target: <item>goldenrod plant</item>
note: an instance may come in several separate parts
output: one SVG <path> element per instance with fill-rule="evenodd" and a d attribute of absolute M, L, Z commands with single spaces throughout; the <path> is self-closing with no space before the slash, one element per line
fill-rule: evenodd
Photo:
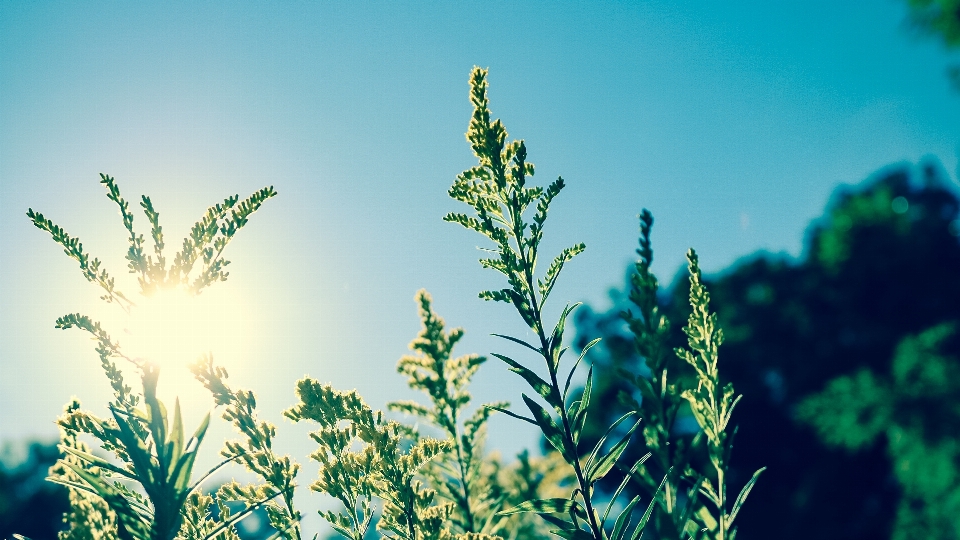
<path fill-rule="evenodd" d="M 437 459 L 425 471 L 443 498 L 454 503 L 451 519 L 455 530 L 464 533 L 489 533 L 499 529 L 499 520 L 494 517 L 504 497 L 484 473 L 484 439 L 488 419 L 494 407 L 508 407 L 507 403 L 488 404 L 477 409 L 467 419 L 461 419 L 472 400 L 467 388 L 472 378 L 486 359 L 476 354 L 452 357 L 453 348 L 464 335 L 463 329 L 458 327 L 446 333 L 444 321 L 432 311 L 430 295 L 422 289 L 417 296 L 423 329 L 409 347 L 418 354 L 405 356 L 398 362 L 397 371 L 408 377 L 408 385 L 427 394 L 431 405 L 425 406 L 415 401 L 390 402 L 387 408 L 416 417 L 427 425 L 443 433 L 451 449 L 447 454 L 451 459 Z"/>
<path fill-rule="evenodd" d="M 636 315 L 630 309 L 621 314 L 633 334 L 636 350 L 645 361 L 647 373 L 636 374 L 621 370 L 621 375 L 632 383 L 641 397 L 639 401 L 627 392 L 619 396 L 626 406 L 644 418 L 643 446 L 653 458 L 634 471 L 628 471 L 625 482 L 632 478 L 658 503 L 653 522 L 658 538 L 682 540 L 689 538 L 734 538 L 733 521 L 763 469 L 754 474 L 728 509 L 726 474 L 735 430 L 728 430 L 730 419 L 737 401 L 731 383 L 721 387 L 718 366 L 718 349 L 724 339 L 715 314 L 709 311 L 709 295 L 703 283 L 696 253 L 691 249 L 687 255 L 690 286 L 689 299 L 692 310 L 684 329 L 689 347 L 671 350 L 667 343 L 671 323 L 660 311 L 657 297 L 659 285 L 650 269 L 653 259 L 651 236 L 653 217 L 645 208 L 640 216 L 639 258 L 631 275 L 630 301 L 639 309 Z M 682 414 L 693 414 L 701 430 L 691 437 L 679 434 L 677 420 Z M 679 375 L 685 364 L 693 369 L 692 388 L 688 377 Z M 705 470 L 698 456 L 707 453 L 710 470 Z M 657 473 L 666 475 L 662 481 L 656 478 Z"/>
<path fill-rule="evenodd" d="M 692 313 L 685 329 L 690 349 L 674 352 L 697 372 L 696 388 L 679 388 L 680 378 L 668 378 L 664 340 L 668 325 L 656 310 L 656 280 L 648 270 L 652 257 L 649 235 L 652 219 L 647 211 L 641 215 L 641 248 L 633 298 L 642 311 L 640 319 L 629 319 L 642 354 L 648 358 L 658 389 L 643 377 L 634 377 L 648 406 L 628 412 L 613 423 L 592 449 L 584 451 L 579 445 L 591 398 L 593 371 L 590 367 L 579 400 L 570 394 L 570 382 L 586 353 L 598 340 L 588 342 L 560 385 L 560 369 L 565 321 L 577 304 L 566 306 L 551 331 L 543 320 L 543 308 L 565 264 L 586 248 L 582 243 L 560 251 L 541 278 L 535 275 L 548 207 L 565 185 L 561 177 L 546 187 L 527 187 L 527 178 L 535 173 L 522 140 L 507 142 L 507 132 L 499 120 L 492 121 L 488 105 L 486 71 L 475 67 L 471 79 L 471 99 L 474 111 L 467 137 L 480 163 L 460 175 L 450 190 L 450 196 L 473 207 L 474 214 L 451 213 L 445 219 L 481 233 L 495 244 L 496 257 L 481 259 L 480 263 L 505 275 L 509 288 L 480 292 L 481 299 L 512 303 L 538 340 L 532 344 L 512 336 L 499 336 L 533 351 L 543 362 L 548 378 L 505 355 L 493 354 L 521 376 L 553 412 L 526 394 L 521 394 L 531 416 L 497 408 L 508 415 L 537 426 L 550 444 L 567 461 L 578 481 L 568 498 L 529 501 L 504 512 L 536 512 L 558 527 L 552 532 L 566 538 L 639 538 L 658 503 L 673 520 L 673 534 L 679 538 L 710 536 L 725 540 L 734 536 L 733 521 L 761 471 L 757 472 L 729 506 L 725 474 L 733 441 L 727 430 L 735 402 L 732 385 L 720 387 L 717 350 L 723 338 L 714 314 L 709 314 L 709 296 L 701 281 L 696 253 L 689 251 Z M 685 448 L 667 449 L 669 436 L 676 414 L 686 400 L 701 428 L 713 470 L 708 474 L 694 472 Z M 644 435 L 653 450 L 628 467 L 618 463 L 642 421 L 638 413 L 651 413 Z M 648 488 L 649 503 L 630 533 L 630 525 L 641 494 L 619 507 L 618 499 L 634 476 Z M 625 478 L 605 503 L 607 509 L 600 515 L 595 484 L 615 467 L 627 472 Z M 664 475 L 658 482 L 639 471 L 655 450 Z M 699 510 L 702 505 L 701 496 L 715 508 L 712 516 Z M 607 521 L 614 508 L 620 512 L 608 534 Z M 679 491 L 682 476 L 687 486 L 683 505 Z M 525 216 L 535 202 L 535 209 L 529 222 Z"/>
<path fill-rule="evenodd" d="M 209 413 L 190 438 L 185 437 L 179 403 L 175 403 L 172 416 L 157 397 L 160 368 L 148 358 L 130 357 L 99 323 L 77 312 L 58 318 L 57 329 L 80 328 L 92 335 L 104 371 L 114 391 L 114 400 L 108 404 L 111 416 L 104 419 L 80 408 L 79 402 L 73 401 L 58 422 L 62 432 L 61 445 L 64 456 L 51 470 L 51 480 L 69 487 L 72 509 L 65 517 L 69 528 L 60 535 L 64 540 L 78 538 L 116 538 L 120 540 L 173 540 L 185 529 L 189 538 L 213 538 L 254 509 L 283 494 L 271 486 L 229 490 L 222 487 L 220 500 L 241 500 L 246 508 L 231 519 L 223 507 L 223 524 L 204 530 L 205 500 L 196 495 L 200 481 L 193 481 L 193 465 L 209 424 Z M 228 261 L 222 257 L 224 249 L 257 209 L 276 193 L 271 186 L 258 191 L 242 202 L 236 195 L 210 208 L 194 226 L 169 267 L 164 252 L 165 244 L 158 214 L 148 196 L 142 196 L 141 205 L 150 224 L 154 254 L 145 253 L 143 236 L 134 231 L 134 216 L 112 177 L 100 175 L 109 199 L 118 206 L 130 242 L 126 256 L 129 272 L 138 274 L 141 296 L 148 297 L 169 288 L 184 287 L 194 296 L 216 281 L 226 281 Z M 100 262 L 85 252 L 81 242 L 32 208 L 26 213 L 37 227 L 48 232 L 70 257 L 77 261 L 84 276 L 104 289 L 103 299 L 129 312 L 137 304 L 120 290 Z M 241 431 L 248 432 L 246 422 L 252 418 L 253 394 L 231 395 L 232 401 L 216 393 L 217 404 L 231 404 L 224 416 L 235 420 Z M 260 447 L 268 447 L 273 428 L 262 424 L 259 431 L 250 437 L 249 448 L 229 444 L 224 452 L 228 461 L 246 458 L 246 464 Z M 129 362 L 140 376 L 140 391 L 127 385 L 117 360 Z M 82 434 L 91 436 L 113 460 L 96 455 L 77 437 Z M 221 382 L 217 389 L 227 391 L 221 380 L 227 373 L 208 366 L 211 381 Z M 297 469 L 293 465 L 280 473 L 294 475 Z M 292 527 L 285 527 L 283 535 L 298 539 L 300 534 L 287 535 Z M 200 270 L 192 272 L 200 261 Z"/>
<path fill-rule="evenodd" d="M 337 532 L 353 540 L 359 540 L 365 537 L 375 512 L 373 498 L 383 500 L 382 515 L 376 527 L 388 537 L 409 540 L 451 538 L 449 530 L 443 527 L 452 509 L 452 504 L 434 504 L 436 491 L 426 487 L 416 474 L 427 462 L 448 449 L 448 442 L 432 438 L 421 438 L 408 449 L 404 449 L 406 429 L 398 422 L 385 418 L 381 411 L 373 411 L 355 391 L 343 392 L 306 377 L 297 384 L 299 404 L 284 413 L 294 421 L 311 420 L 321 427 L 310 435 L 320 446 L 310 457 L 320 463 L 319 479 L 310 488 L 315 491 L 332 495 L 343 504 L 345 512 L 322 511 L 322 515 Z"/>
<path fill-rule="evenodd" d="M 734 539 L 736 531 L 732 524 L 763 469 L 757 470 L 747 482 L 731 503 L 728 494 L 728 480 L 726 476 L 733 447 L 733 441 L 736 430 L 731 428 L 730 422 L 733 411 L 742 396 L 736 395 L 732 383 L 721 386 L 718 365 L 718 350 L 723 341 L 723 333 L 717 321 L 716 314 L 709 311 L 710 296 L 703 283 L 698 258 L 695 251 L 691 249 L 687 254 L 690 285 L 689 299 L 692 310 L 687 323 L 683 330 L 688 339 L 688 349 L 677 348 L 676 354 L 694 368 L 697 374 L 696 387 L 682 390 L 681 395 L 687 402 L 703 433 L 712 470 L 699 477 L 695 485 L 699 485 L 699 492 L 713 507 L 717 528 L 715 537 L 719 540 Z"/>
<path fill-rule="evenodd" d="M 615 495 L 601 516 L 595 497 L 595 484 L 614 468 L 641 422 L 632 411 L 617 420 L 581 463 L 579 443 L 581 430 L 586 422 L 591 390 L 592 369 L 588 372 L 586 386 L 579 399 L 571 399 L 570 385 L 577 368 L 594 341 L 587 345 L 562 380 L 561 365 L 565 322 L 576 305 L 567 305 L 551 330 L 544 321 L 543 309 L 565 264 L 586 249 L 582 243 L 563 250 L 555 257 L 541 277 L 535 276 L 543 230 L 550 204 L 565 186 L 561 177 L 545 188 L 527 186 L 527 179 L 534 174 L 534 165 L 527 161 L 527 151 L 523 140 L 507 141 L 507 133 L 500 120 L 491 120 L 487 92 L 487 71 L 476 67 L 471 75 L 471 99 L 474 109 L 467 136 L 479 164 L 461 174 L 450 189 L 450 196 L 472 207 L 474 214 L 450 213 L 444 219 L 481 233 L 494 243 L 496 256 L 480 260 L 481 265 L 498 271 L 506 277 L 509 288 L 480 292 L 480 299 L 511 303 L 535 335 L 538 342 L 532 344 L 515 337 L 498 336 L 534 352 L 543 362 L 547 378 L 510 357 L 497 353 L 493 354 L 524 379 L 550 410 L 526 394 L 521 396 L 531 416 L 519 414 L 500 407 L 493 408 L 539 428 L 550 445 L 564 458 L 576 477 L 576 486 L 568 497 L 527 501 L 500 513 L 532 512 L 539 514 L 556 526 L 553 532 L 561 537 L 573 539 L 639 538 L 654 507 L 653 501 L 633 525 L 631 513 L 641 500 L 636 496 L 620 510 L 608 535 L 606 525 L 617 503 Z M 533 218 L 524 217 L 534 204 Z M 627 468 L 634 469 L 643 459 Z"/>
<path fill-rule="evenodd" d="M 690 347 L 675 352 L 697 372 L 696 385 L 688 386 L 660 365 L 667 354 L 661 335 L 666 327 L 655 306 L 656 281 L 649 272 L 649 213 L 644 216 L 636 300 L 641 318 L 631 319 L 641 351 L 650 359 L 654 380 L 633 377 L 643 396 L 637 407 L 610 425 L 592 448 L 581 448 L 581 434 L 588 423 L 594 367 L 588 368 L 583 391 L 571 386 L 593 340 L 569 366 L 563 362 L 565 321 L 578 305 L 567 305 L 551 327 L 545 322 L 543 309 L 565 265 L 586 248 L 582 243 L 561 251 L 540 275 L 536 271 L 549 206 L 565 186 L 561 177 L 545 188 L 527 185 L 534 172 L 523 141 L 508 141 L 503 124 L 490 118 L 486 69 L 472 70 L 470 96 L 474 109 L 466 137 L 480 163 L 458 176 L 448 194 L 472 207 L 473 214 L 452 213 L 443 218 L 474 230 L 493 240 L 495 256 L 479 262 L 504 274 L 509 287 L 480 293 L 480 298 L 511 303 L 536 337 L 535 344 L 507 335 L 498 336 L 537 354 L 541 367 L 529 367 L 505 354 L 491 353 L 526 381 L 534 392 L 520 395 L 529 413 L 514 412 L 506 401 L 472 406 L 468 385 L 486 359 L 477 355 L 454 356 L 453 350 L 464 334 L 460 327 L 448 331 L 425 290 L 416 296 L 423 327 L 396 368 L 411 388 L 426 394 L 427 402 L 399 401 L 387 404 L 392 412 L 417 419 L 413 426 L 368 406 L 356 391 L 342 391 L 309 376 L 296 383 L 297 402 L 283 414 L 292 421 L 314 423 L 317 448 L 309 457 L 319 464 L 318 478 L 308 487 L 337 501 L 340 507 L 318 511 L 336 533 L 351 540 L 386 538 L 402 540 L 512 540 L 545 538 L 550 534 L 572 540 L 639 540 L 655 510 L 667 515 L 677 538 L 733 539 L 733 521 L 756 476 L 730 504 L 725 475 L 733 440 L 727 427 L 736 402 L 731 386 L 720 387 L 716 351 L 723 338 L 708 305 L 695 254 L 690 254 L 692 312 L 686 329 Z M 192 375 L 209 391 L 222 419 L 233 425 L 242 438 L 224 443 L 221 463 L 197 478 L 192 469 L 210 422 L 210 413 L 187 439 L 177 402 L 171 415 L 157 396 L 160 368 L 148 359 L 128 355 L 100 323 L 78 313 L 57 320 L 57 328 L 77 327 L 91 334 L 114 394 L 108 418 L 99 418 L 72 401 L 59 421 L 63 457 L 51 471 L 51 480 L 69 487 L 71 506 L 61 540 L 238 540 L 237 524 L 258 509 L 264 509 L 277 539 L 302 540 L 302 512 L 295 503 L 299 464 L 273 449 L 276 427 L 258 417 L 255 394 L 229 385 L 227 372 L 207 353 L 191 364 Z M 111 176 L 101 175 L 109 197 L 118 206 L 129 238 L 128 270 L 136 275 L 145 298 L 175 287 L 194 295 L 228 276 L 222 252 L 253 212 L 277 192 L 268 186 L 241 202 L 236 195 L 210 208 L 196 224 L 168 266 L 159 215 L 147 196 L 140 202 L 151 228 L 153 253 L 147 253 L 143 236 L 134 232 L 134 217 Z M 515 464 L 507 464 L 484 448 L 488 420 L 495 411 L 536 426 L 552 449 L 539 459 L 522 452 Z M 105 290 L 103 299 L 129 311 L 137 307 L 78 240 L 32 209 L 27 214 L 78 262 L 85 277 Z M 667 449 L 669 431 L 683 400 L 699 421 L 711 470 L 695 472 L 683 448 Z M 202 484 L 218 469 L 238 463 L 257 479 L 251 484 L 230 481 L 206 492 Z M 641 427 L 650 452 L 638 459 L 622 459 Z M 602 493 L 596 485 L 614 469 L 626 474 L 615 493 Z M 128 385 L 117 361 L 128 362 L 141 378 L 137 390 Z M 661 472 L 644 467 L 651 455 Z"/>

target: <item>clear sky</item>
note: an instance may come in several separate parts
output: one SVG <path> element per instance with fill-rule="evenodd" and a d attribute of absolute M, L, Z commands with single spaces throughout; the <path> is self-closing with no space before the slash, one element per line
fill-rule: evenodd
<path fill-rule="evenodd" d="M 362 392 L 374 406 L 411 395 L 392 368 L 420 327 L 412 297 L 423 286 L 433 293 L 438 313 L 468 331 L 459 352 L 519 352 L 486 336 L 492 333 L 525 333 L 509 306 L 478 301 L 477 291 L 502 286 L 497 274 L 478 268 L 480 237 L 440 219 L 458 206 L 445 195 L 455 175 L 475 162 L 463 135 L 470 113 L 467 78 L 473 64 L 490 68 L 492 108 L 513 137 L 525 138 L 540 183 L 562 175 L 570 185 L 554 204 L 543 248 L 550 253 L 583 240 L 588 250 L 568 267 L 553 298 L 606 306 L 606 290 L 619 285 L 635 248 L 638 212 L 645 206 L 655 214 L 656 271 L 669 283 L 692 245 L 708 271 L 717 271 L 760 249 L 799 255 L 805 229 L 839 183 L 856 183 L 884 165 L 936 155 L 955 176 L 960 135 L 960 94 L 950 90 L 944 71 L 953 58 L 905 26 L 903 2 L 891 1 L 754 1 L 729 2 L 188 2 L 181 3 L 3 2 L 0 11 L 0 440 L 56 434 L 53 420 L 72 394 L 101 412 L 109 391 L 87 336 L 53 329 L 56 317 L 74 311 L 111 317 L 69 258 L 23 215 L 30 206 L 64 226 L 123 280 L 125 238 L 118 214 L 98 184 L 98 172 L 114 175 L 128 201 L 151 194 L 173 248 L 210 203 L 273 184 L 280 195 L 267 203 L 227 250 L 232 278 L 203 294 L 224 319 L 210 327 L 219 337 L 214 351 L 239 385 L 257 390 L 262 411 L 291 436 L 286 445 L 303 460 L 311 444 L 278 413 L 294 403 L 293 384 L 305 374 Z M 475 395 L 482 400 L 519 400 L 520 382 L 493 361 L 478 374 Z M 496 419 L 493 445 L 510 454 L 537 441 L 536 434 L 507 419 Z M 200 388 L 182 381 L 173 390 L 201 410 L 207 403 Z"/>

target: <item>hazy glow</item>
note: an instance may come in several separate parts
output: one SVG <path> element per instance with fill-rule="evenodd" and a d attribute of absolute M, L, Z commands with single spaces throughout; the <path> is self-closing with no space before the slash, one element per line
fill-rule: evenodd
<path fill-rule="evenodd" d="M 159 398 L 171 408 L 175 399 L 179 400 L 185 422 L 189 425 L 195 424 L 214 406 L 210 395 L 194 378 L 188 366 L 203 354 L 212 354 L 216 363 L 227 368 L 232 375 L 241 371 L 245 360 L 244 352 L 250 342 L 245 340 L 243 295 L 238 293 L 242 288 L 233 283 L 210 288 L 195 296 L 183 288 L 164 289 L 148 297 L 142 296 L 136 298 L 137 305 L 128 315 L 112 306 L 108 306 L 112 314 L 101 319 L 119 344 L 123 354 L 136 361 L 153 363 L 162 369 L 158 389 Z M 128 363 L 120 362 L 122 368 L 133 368 Z"/>
<path fill-rule="evenodd" d="M 180 287 L 161 290 L 149 297 L 143 298 L 132 311 L 126 330 L 127 335 L 122 347 L 128 356 L 156 364 L 164 368 L 183 368 L 204 353 L 211 352 L 217 337 L 211 330 L 218 326 L 219 313 L 210 302 L 204 302 L 203 296 L 196 296 Z"/>

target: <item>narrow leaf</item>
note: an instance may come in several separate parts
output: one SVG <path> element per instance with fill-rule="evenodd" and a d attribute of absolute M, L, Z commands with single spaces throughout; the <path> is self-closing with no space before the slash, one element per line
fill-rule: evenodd
<path fill-rule="evenodd" d="M 668 474 L 664 476 L 656 491 L 653 495 L 644 513 L 631 536 L 631 540 L 638 540 L 642 534 L 648 522 L 657 503 L 657 495 L 663 487 L 669 475 L 669 470 Z"/>
<path fill-rule="evenodd" d="M 571 530 L 560 529 L 556 530 L 551 530 L 552 533 L 562 538 L 570 540 L 595 540 L 593 535 L 581 529 L 573 529 Z"/>
<path fill-rule="evenodd" d="M 602 478 L 610 471 L 628 446 L 634 432 L 640 424 L 640 419 L 633 426 L 615 446 L 607 454 L 597 461 L 588 474 L 589 481 L 593 482 Z"/>
<path fill-rule="evenodd" d="M 631 514 L 634 508 L 640 502 L 640 497 L 638 494 L 629 502 L 617 518 L 611 533 L 610 540 L 621 540 L 623 537 L 630 522 Z M 612 506 L 613 502 L 612 500 L 609 506 Z"/>
<path fill-rule="evenodd" d="M 569 513 L 574 506 L 574 501 L 563 498 L 551 498 L 549 499 L 538 499 L 523 502 L 509 509 L 499 512 L 498 515 L 503 516 L 526 512 L 556 514 Z"/>
<path fill-rule="evenodd" d="M 536 421 L 527 417 L 514 413 L 504 408 L 496 406 L 490 405 L 482 405 L 485 407 L 502 413 L 515 418 L 529 423 L 536 426 L 538 425 Z"/>
<path fill-rule="evenodd" d="M 636 461 L 635 463 L 624 477 L 617 489 L 612 496 L 601 521 L 601 527 L 605 524 L 614 503 L 619 497 L 626 487 L 632 477 L 646 461 L 653 455 L 649 452 Z"/>
<path fill-rule="evenodd" d="M 573 459 L 575 459 L 566 447 L 564 435 L 561 429 L 556 423 L 550 414 L 537 403 L 523 393 L 522 398 L 532 413 L 537 424 L 540 428 L 544 435 L 554 448 L 569 462 Z"/>
<path fill-rule="evenodd" d="M 733 504 L 728 525 L 733 523 L 742 505 L 746 500 L 749 494 L 752 490 L 761 473 L 767 468 L 763 467 L 756 471 L 740 492 Z"/>
<path fill-rule="evenodd" d="M 516 343 L 528 348 L 533 351 L 540 355 L 543 354 L 542 350 L 533 346 L 526 342 L 516 338 L 510 336 L 498 334 L 490 334 Z"/>
<path fill-rule="evenodd" d="M 562 402 L 558 391 L 534 372 L 508 357 L 495 353 L 490 353 L 494 356 L 501 360 L 508 365 L 510 370 L 518 374 L 526 380 L 531 387 L 551 405 L 557 408 L 562 407 Z"/>
<path fill-rule="evenodd" d="M 572 378 L 577 368 L 584 358 L 587 352 L 594 346 L 602 340 L 602 338 L 595 338 L 583 348 L 577 360 L 571 369 L 566 380 L 563 393 L 564 400 L 566 400 Z"/>

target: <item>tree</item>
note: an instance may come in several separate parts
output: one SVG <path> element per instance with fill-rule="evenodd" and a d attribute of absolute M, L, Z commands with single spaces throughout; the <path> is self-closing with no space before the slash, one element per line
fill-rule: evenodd
<path fill-rule="evenodd" d="M 858 188 L 840 187 L 822 218 L 810 224 L 804 253 L 798 260 L 764 253 L 749 257 L 706 281 L 726 336 L 722 373 L 750 398 L 737 406 L 741 429 L 736 440 L 738 451 L 730 473 L 743 482 L 756 467 L 767 465 L 767 476 L 757 487 L 754 502 L 742 512 L 740 538 L 759 538 L 774 534 L 781 538 L 863 539 L 889 537 L 901 490 L 892 471 L 883 440 L 877 439 L 855 453 L 824 447 L 816 432 L 796 418 L 796 405 L 834 378 L 864 369 L 887 374 L 895 349 L 903 338 L 960 316 L 959 292 L 958 198 L 948 186 L 946 172 L 932 160 L 917 168 L 900 164 L 881 171 Z M 595 348 L 594 364 L 636 370 L 643 362 L 620 312 L 629 306 L 627 292 L 616 291 L 614 308 L 602 313 L 584 309 L 577 321 L 579 341 L 602 334 L 603 346 Z M 631 390 L 622 378 L 609 377 L 595 382 L 597 414 L 615 415 L 623 409 L 617 395 Z M 659 299 L 659 308 L 672 323 L 684 319 L 678 311 L 687 292 L 682 281 Z M 696 427 L 680 410 L 677 431 Z M 683 340 L 673 323 L 667 342 L 675 346 Z"/>
<path fill-rule="evenodd" d="M 55 444 L 33 441 L 26 444 L 26 457 L 17 463 L 0 463 L 0 538 L 6 539 L 17 533 L 36 538 L 54 538 L 62 526 L 63 514 L 68 508 L 67 490 L 61 486 L 46 482 L 47 471 L 59 458 L 59 451 Z"/>
<path fill-rule="evenodd" d="M 894 474 L 902 490 L 891 537 L 895 540 L 922 538 L 933 540 L 955 540 L 960 538 L 960 442 L 956 434 L 960 431 L 960 349 L 960 336 L 956 321 L 939 324 L 919 334 L 906 337 L 898 345 L 888 373 L 878 373 L 866 368 L 830 381 L 824 390 L 802 401 L 797 410 L 798 418 L 814 427 L 827 445 L 856 451 L 884 441 Z"/>
<path fill-rule="evenodd" d="M 910 18 L 913 24 L 923 32 L 936 37 L 949 49 L 960 47 L 960 0 L 908 0 L 910 11 Z M 960 90 L 960 65 L 953 65 L 948 70 L 948 75 L 956 88 Z"/>

